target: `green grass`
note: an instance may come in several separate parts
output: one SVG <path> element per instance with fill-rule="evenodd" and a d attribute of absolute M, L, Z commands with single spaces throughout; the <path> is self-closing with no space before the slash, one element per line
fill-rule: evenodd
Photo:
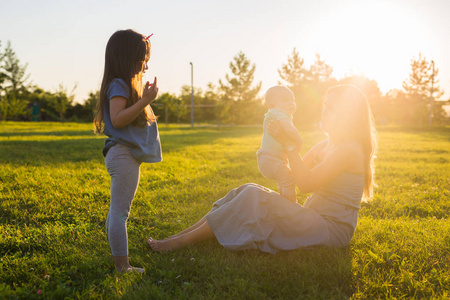
<path fill-rule="evenodd" d="M 380 129 L 380 148 L 377 161 L 377 185 L 374 199 L 362 206 L 358 228 L 350 246 L 343 249 L 322 247 L 311 250 L 302 249 L 270 255 L 259 252 L 232 252 L 223 248 L 215 241 L 204 242 L 172 253 L 153 253 L 146 245 L 146 237 L 163 238 L 187 227 L 207 213 L 214 201 L 225 195 L 229 190 L 247 182 L 255 182 L 276 190 L 275 183 L 262 177 L 257 168 L 255 153 L 258 149 L 262 132 L 260 128 L 200 128 L 160 126 L 164 160 L 161 164 L 142 164 L 140 185 L 134 201 L 128 226 L 131 263 L 146 268 L 145 275 L 134 274 L 118 275 L 109 259 L 109 249 L 104 226 L 109 204 L 109 179 L 101 153 L 104 138 L 93 134 L 91 124 L 64 123 L 25 123 L 1 122 L 0 131 L 0 298 L 38 299 L 135 298 L 160 299 L 326 299 L 450 298 L 450 128 L 415 129 L 389 128 Z M 319 132 L 302 132 L 306 150 L 325 136 Z M 299 195 L 299 201 L 303 202 L 307 195 Z"/>

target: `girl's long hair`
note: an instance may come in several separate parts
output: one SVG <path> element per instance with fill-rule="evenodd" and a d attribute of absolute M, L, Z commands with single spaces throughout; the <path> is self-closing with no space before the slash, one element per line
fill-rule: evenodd
<path fill-rule="evenodd" d="M 126 107 L 130 107 L 142 97 L 143 87 L 142 77 L 143 65 L 149 60 L 150 56 L 151 44 L 143 35 L 136 32 L 133 30 L 129 29 L 127 30 L 120 30 L 114 33 L 110 38 L 107 44 L 105 54 L 105 64 L 99 99 L 97 103 L 95 119 L 94 117 L 95 132 L 100 133 L 104 133 L 104 123 L 103 108 L 107 100 L 106 95 L 108 87 L 112 80 L 116 78 L 122 79 L 128 86 L 131 93 L 127 100 Z M 143 127 L 146 123 L 155 121 L 155 116 L 149 104 L 131 124 Z"/>
<path fill-rule="evenodd" d="M 373 189 L 375 185 L 374 179 L 375 171 L 375 165 L 374 161 L 376 157 L 377 145 L 377 139 L 378 135 L 374 125 L 374 120 L 369 103 L 363 92 L 353 85 L 340 85 L 331 88 L 328 92 L 328 96 L 337 100 L 337 101 L 344 111 L 343 112 L 342 121 L 344 124 L 344 137 L 352 138 L 361 144 L 364 152 L 365 178 L 364 194 L 363 195 L 364 200 L 370 199 L 373 195 Z"/>

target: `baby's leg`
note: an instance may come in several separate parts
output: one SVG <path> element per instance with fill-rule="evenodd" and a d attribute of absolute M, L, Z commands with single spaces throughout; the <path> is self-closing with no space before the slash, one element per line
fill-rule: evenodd
<path fill-rule="evenodd" d="M 296 203 L 297 201 L 295 187 L 292 194 L 292 192 L 286 192 L 286 189 L 283 189 L 280 193 L 282 196 L 286 198 L 292 202 Z"/>
<path fill-rule="evenodd" d="M 257 157 L 258 163 L 258 167 L 260 171 L 261 174 L 265 177 L 270 179 L 275 180 L 274 173 L 274 167 L 279 159 L 273 156 L 266 154 L 258 154 Z"/>
<path fill-rule="evenodd" d="M 280 194 L 281 195 L 286 198 L 292 202 L 297 202 L 296 196 L 296 192 L 295 185 L 293 186 L 285 186 L 281 185 L 278 181 L 278 190 Z"/>
<path fill-rule="evenodd" d="M 280 195 L 295 203 L 296 201 L 297 203 L 296 194 L 296 187 L 294 177 L 287 163 L 283 163 L 278 166 L 277 171 L 277 178 L 276 180 L 277 182 Z"/>
<path fill-rule="evenodd" d="M 288 165 L 288 160 L 284 158 L 269 154 L 265 153 L 260 153 L 262 154 L 258 154 L 258 166 L 261 173 L 265 177 L 276 181 L 278 185 L 278 190 L 281 195 L 293 202 L 296 202 L 296 194 L 295 183 L 293 175 Z"/>

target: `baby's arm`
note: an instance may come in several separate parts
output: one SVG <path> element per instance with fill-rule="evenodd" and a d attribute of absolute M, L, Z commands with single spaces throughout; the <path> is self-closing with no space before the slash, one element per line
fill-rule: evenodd
<path fill-rule="evenodd" d="M 279 123 L 287 135 L 289 139 L 293 141 L 295 144 L 300 146 L 301 148 L 302 141 L 301 137 L 297 129 L 295 128 L 290 119 L 284 118 L 286 119 L 283 119 L 279 120 Z"/>

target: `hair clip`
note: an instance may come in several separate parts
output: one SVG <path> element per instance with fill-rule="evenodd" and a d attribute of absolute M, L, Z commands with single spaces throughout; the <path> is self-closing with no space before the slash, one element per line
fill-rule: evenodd
<path fill-rule="evenodd" d="M 146 37 L 145 40 L 148 41 L 149 39 L 153 34 L 152 32 L 152 34 Z"/>

